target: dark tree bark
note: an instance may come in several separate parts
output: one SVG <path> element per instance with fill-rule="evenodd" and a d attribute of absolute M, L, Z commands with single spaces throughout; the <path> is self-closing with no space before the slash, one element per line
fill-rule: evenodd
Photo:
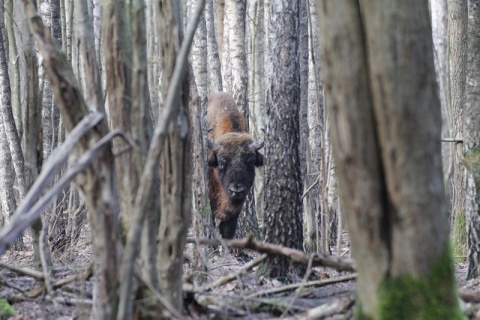
<path fill-rule="evenodd" d="M 269 35 L 269 60 L 266 66 L 267 79 L 266 90 L 266 104 L 267 126 L 265 142 L 265 191 L 264 195 L 265 233 L 265 241 L 298 249 L 302 248 L 303 239 L 302 220 L 302 206 L 301 202 L 302 186 L 300 171 L 299 146 L 299 121 L 300 89 L 299 60 L 298 52 L 299 48 L 299 1 L 284 1 L 270 2 L 268 23 Z M 289 260 L 278 257 L 267 260 L 267 268 L 271 276 L 284 276 L 295 268 L 289 268 Z"/>

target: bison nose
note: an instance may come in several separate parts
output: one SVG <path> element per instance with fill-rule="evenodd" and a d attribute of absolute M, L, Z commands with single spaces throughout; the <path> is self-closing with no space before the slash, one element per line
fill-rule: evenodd
<path fill-rule="evenodd" d="M 243 185 L 239 183 L 233 183 L 229 186 L 230 196 L 233 198 L 243 198 L 246 193 L 246 187 Z"/>

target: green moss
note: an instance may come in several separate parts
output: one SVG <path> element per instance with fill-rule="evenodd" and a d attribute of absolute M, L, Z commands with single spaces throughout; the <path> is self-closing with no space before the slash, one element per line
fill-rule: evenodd
<path fill-rule="evenodd" d="M 466 152 L 464 159 L 464 164 L 468 171 L 473 174 L 476 178 L 480 177 L 480 147 L 475 147 L 477 148 L 473 148 Z"/>
<path fill-rule="evenodd" d="M 466 252 L 467 250 L 466 246 L 467 240 L 466 227 L 465 229 L 466 223 L 465 212 L 457 212 L 454 217 L 453 234 L 453 254 L 455 263 L 460 263 L 465 261 Z"/>
<path fill-rule="evenodd" d="M 0 319 L 6 319 L 11 316 L 15 314 L 15 309 L 9 304 L 7 300 L 3 299 L 0 299 Z"/>
<path fill-rule="evenodd" d="M 454 270 L 450 248 L 447 246 L 446 252 L 437 262 L 433 264 L 429 273 L 419 280 L 409 275 L 404 275 L 397 278 L 386 278 L 381 286 L 381 300 L 379 304 L 379 319 L 387 320 L 414 319 L 430 320 L 445 319 L 453 320 L 458 319 L 465 319 L 458 305 L 454 275 Z"/>

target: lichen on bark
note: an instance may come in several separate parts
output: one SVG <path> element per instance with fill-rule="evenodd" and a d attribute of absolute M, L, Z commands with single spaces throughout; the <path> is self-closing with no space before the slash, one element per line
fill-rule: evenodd
<path fill-rule="evenodd" d="M 451 250 L 450 246 L 446 246 L 445 252 L 431 267 L 429 272 L 421 278 L 415 278 L 408 274 L 393 278 L 387 275 L 381 285 L 381 301 L 379 302 L 378 319 L 390 320 L 409 319 L 409 320 L 418 319 L 426 320 L 445 319 L 466 319 L 458 306 L 458 300 L 450 293 L 456 289 Z M 357 319 L 370 319 L 361 313 L 361 305 L 357 310 Z"/>

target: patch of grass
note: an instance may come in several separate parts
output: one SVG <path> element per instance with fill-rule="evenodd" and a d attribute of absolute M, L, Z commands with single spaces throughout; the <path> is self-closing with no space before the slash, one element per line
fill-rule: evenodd
<path fill-rule="evenodd" d="M 3 299 L 0 299 L 0 319 L 2 320 L 7 319 L 11 316 L 15 314 L 16 310 L 9 304 L 7 300 Z"/>

